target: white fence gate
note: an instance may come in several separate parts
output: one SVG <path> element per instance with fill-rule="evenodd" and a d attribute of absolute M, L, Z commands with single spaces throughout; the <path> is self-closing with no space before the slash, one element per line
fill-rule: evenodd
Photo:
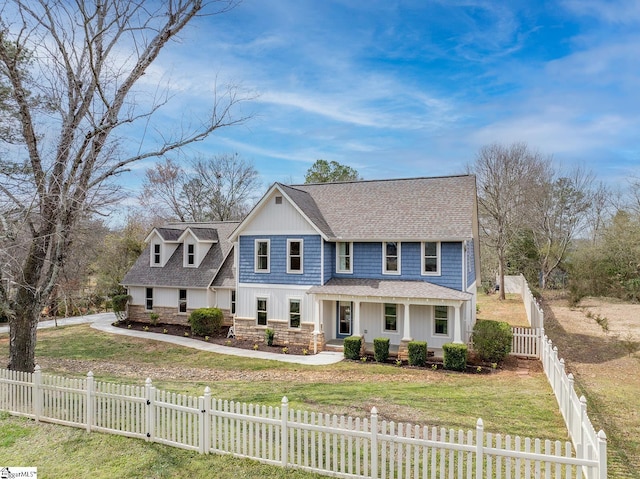
<path fill-rule="evenodd" d="M 83 380 L 44 375 L 37 366 L 33 374 L 0 370 L 0 409 L 37 420 L 132 437 L 205 453 L 219 453 L 255 459 L 262 462 L 311 471 L 336 477 L 353 478 L 522 478 L 606 478 L 606 439 L 603 432 L 594 436 L 589 433 L 586 442 L 578 442 L 576 449 L 568 442 L 562 443 L 488 433 L 484 431 L 482 420 L 478 420 L 475 431 L 466 431 L 380 421 L 375 407 L 368 418 L 354 418 L 290 409 L 286 396 L 278 408 L 213 399 L 208 387 L 200 397 L 188 396 L 157 390 L 148 378 L 144 387 L 97 382 L 90 373 Z M 573 403 L 566 392 L 558 396 L 568 406 L 572 435 L 584 436 L 585 417 L 590 427 L 584 408 L 577 417 L 572 411 Z M 555 371 L 554 360 L 549 359 L 548 368 Z M 553 372 L 554 379 L 562 374 Z"/>

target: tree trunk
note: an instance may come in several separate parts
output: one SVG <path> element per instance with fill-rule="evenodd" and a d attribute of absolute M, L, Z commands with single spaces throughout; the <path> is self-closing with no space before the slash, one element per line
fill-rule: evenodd
<path fill-rule="evenodd" d="M 33 307 L 16 311 L 15 316 L 10 319 L 10 356 L 8 368 L 12 370 L 29 372 L 33 372 L 35 367 L 35 358 L 36 332 L 39 316 L 39 310 Z"/>
<path fill-rule="evenodd" d="M 35 365 L 36 332 L 41 310 L 48 298 L 42 296 L 40 286 L 40 280 L 46 257 L 47 244 L 46 235 L 37 235 L 31 242 L 29 253 L 23 264 L 21 281 L 19 283 L 14 305 L 15 317 L 10 320 L 10 360 L 8 368 L 16 371 L 33 372 Z"/>
<path fill-rule="evenodd" d="M 499 299 L 501 300 L 505 300 L 506 298 L 505 292 L 504 269 L 504 259 L 503 255 L 500 255 L 498 263 L 499 263 Z"/>

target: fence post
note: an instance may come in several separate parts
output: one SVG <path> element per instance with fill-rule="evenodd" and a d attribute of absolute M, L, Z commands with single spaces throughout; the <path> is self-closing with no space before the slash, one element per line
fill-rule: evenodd
<path fill-rule="evenodd" d="M 87 432 L 91 432 L 93 422 L 94 414 L 94 404 L 95 388 L 94 375 L 90 370 L 87 374 L 86 391 L 86 428 Z"/>
<path fill-rule="evenodd" d="M 42 413 L 42 400 L 41 393 L 42 389 L 41 388 L 42 374 L 41 369 L 39 365 L 35 365 L 34 372 L 32 376 L 33 383 L 32 388 L 32 400 L 34 416 L 36 422 L 39 422 L 40 417 Z"/>
<path fill-rule="evenodd" d="M 148 442 L 154 442 L 155 430 L 154 424 L 155 416 L 155 409 L 154 405 L 155 401 L 155 387 L 152 386 L 152 380 L 148 377 L 145 382 L 145 386 L 147 410 L 146 419 L 146 428 L 147 432 L 146 434 Z"/>
<path fill-rule="evenodd" d="M 559 361 L 559 365 L 558 388 L 558 394 L 559 392 L 558 402 L 560 406 L 565 402 L 566 391 L 565 384 L 566 373 L 565 366 L 565 362 L 562 357 Z"/>
<path fill-rule="evenodd" d="M 606 435 L 603 430 L 600 430 L 597 435 L 598 441 L 598 454 L 599 470 L 598 479 L 606 479 L 608 471 L 607 470 L 607 439 Z"/>
<path fill-rule="evenodd" d="M 289 452 L 288 447 L 288 427 L 287 423 L 288 419 L 288 398 L 284 396 L 281 403 L 281 462 L 283 467 L 286 467 L 288 463 L 288 456 Z"/>
<path fill-rule="evenodd" d="M 587 400 L 583 394 L 580 398 L 580 418 L 579 416 L 580 424 L 580 431 L 579 440 L 583 450 L 584 457 L 586 457 L 587 450 L 585 442 L 586 438 L 585 429 L 585 424 L 588 420 L 587 413 Z"/>
<path fill-rule="evenodd" d="M 378 477 L 378 463 L 379 459 L 378 448 L 378 415 L 377 408 L 374 406 L 371 410 L 371 419 L 370 423 L 371 435 L 371 445 L 370 443 L 371 451 L 370 456 L 371 466 L 370 470 L 372 478 L 377 479 Z"/>
<path fill-rule="evenodd" d="M 211 408 L 211 389 L 207 386 L 204 391 L 204 396 L 200 400 L 200 408 L 203 416 L 200 422 L 201 431 L 200 440 L 200 453 L 209 454 L 210 450 L 211 434 L 211 416 L 210 412 Z"/>
<path fill-rule="evenodd" d="M 572 373 L 569 373 L 567 377 L 568 381 L 568 392 L 565 404 L 563 406 L 566 412 L 565 417 L 568 427 L 570 434 L 573 429 L 574 423 L 575 418 L 573 413 L 574 409 L 572 406 L 572 401 L 574 389 L 574 377 Z"/>
<path fill-rule="evenodd" d="M 476 431 L 476 479 L 482 479 L 483 475 L 484 458 L 483 457 L 483 440 L 484 442 L 483 433 L 483 422 L 480 417 L 477 422 Z"/>

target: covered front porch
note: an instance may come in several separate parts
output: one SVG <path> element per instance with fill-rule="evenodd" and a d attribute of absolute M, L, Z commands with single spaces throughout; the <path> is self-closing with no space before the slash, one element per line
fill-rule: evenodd
<path fill-rule="evenodd" d="M 346 336 L 357 335 L 363 337 L 366 344 L 373 348 L 373 340 L 378 337 L 389 338 L 392 350 L 401 359 L 406 359 L 408 342 L 415 340 L 426 341 L 429 351 L 441 352 L 442 345 L 449 342 L 462 343 L 467 342 L 466 332 L 471 329 L 473 319 L 472 310 L 472 294 L 447 288 L 422 281 L 405 281 L 358 279 L 333 279 L 324 285 L 311 288 L 308 292 L 313 297 L 315 331 L 324 335 L 328 348 L 341 343 Z"/>

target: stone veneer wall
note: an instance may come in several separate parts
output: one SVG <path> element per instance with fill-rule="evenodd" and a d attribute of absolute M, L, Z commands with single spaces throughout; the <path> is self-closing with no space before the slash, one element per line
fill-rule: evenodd
<path fill-rule="evenodd" d="M 244 340 L 249 340 L 257 342 L 266 342 L 265 331 L 268 328 L 274 330 L 274 345 L 281 346 L 297 346 L 305 348 L 312 353 L 314 350 L 314 323 L 302 322 L 300 328 L 290 328 L 287 320 L 267 319 L 267 326 L 256 326 L 256 318 L 235 318 L 235 334 L 237 339 Z M 325 347 L 325 341 L 324 332 L 317 335 L 317 351 L 323 351 Z"/>
<path fill-rule="evenodd" d="M 161 307 L 155 306 L 153 312 L 159 314 L 158 323 L 185 325 L 189 325 L 188 320 L 190 313 L 195 309 L 187 309 L 187 313 L 178 313 L 178 307 Z M 146 311 L 144 306 L 140 305 L 128 305 L 128 320 L 137 322 L 150 323 L 150 311 Z M 229 326 L 233 324 L 233 320 L 229 310 L 222 309 L 224 317 L 223 324 Z"/>

